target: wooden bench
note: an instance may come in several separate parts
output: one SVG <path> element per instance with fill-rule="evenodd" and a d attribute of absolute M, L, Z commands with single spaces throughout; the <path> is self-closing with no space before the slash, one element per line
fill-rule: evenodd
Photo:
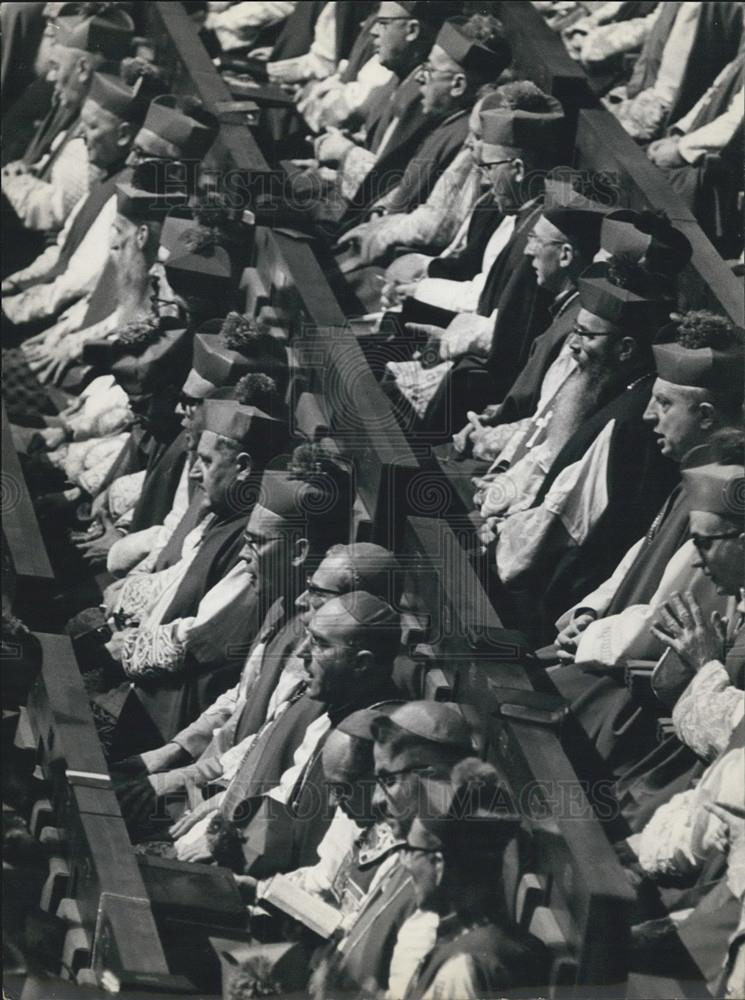
<path fill-rule="evenodd" d="M 27 713 L 38 752 L 38 763 L 51 788 L 49 805 L 38 802 L 31 817 L 34 832 L 44 825 L 63 831 L 63 842 L 56 847 L 42 901 L 45 908 L 66 918 L 72 925 L 66 941 L 65 965 L 84 982 L 116 981 L 133 987 L 159 988 L 184 995 L 194 993 L 197 986 L 214 988 L 220 969 L 208 941 L 216 931 L 227 935 L 244 927 L 244 909 L 232 875 L 223 869 L 137 856 L 131 844 L 99 740 L 70 639 L 66 636 L 39 634 L 43 653 L 42 671 L 29 697 Z"/>
<path fill-rule="evenodd" d="M 55 590 L 54 575 L 44 543 L 13 440 L 9 421 L 3 404 L 2 409 L 2 482 L 0 486 L 0 510 L 2 514 L 3 542 L 6 546 L 16 578 L 15 611 L 30 627 L 41 624 L 40 617 L 42 610 L 47 617 L 49 613 L 49 601 Z"/>
<path fill-rule="evenodd" d="M 48 884 L 46 904 L 53 913 L 62 898 L 75 903 L 81 931 L 88 942 L 87 960 L 74 968 L 75 973 L 95 959 L 101 968 L 114 969 L 119 979 L 134 983 L 160 982 L 170 974 L 147 895 L 111 783 L 70 639 L 66 636 L 39 634 L 43 655 L 42 670 L 28 699 L 28 717 L 38 748 L 38 762 L 51 787 L 53 825 L 65 831 L 64 855 L 52 859 L 50 878 L 58 874 L 58 885 Z M 100 942 L 99 907 L 103 894 L 118 898 L 107 917 L 107 931 Z"/>
<path fill-rule="evenodd" d="M 522 663 L 524 651 L 519 634 L 504 629 L 451 529 L 442 522 L 410 517 L 401 558 L 410 593 L 419 595 L 419 614 L 430 611 L 428 641 L 433 648 L 433 678 L 424 684 L 429 696 L 473 705 L 482 719 L 485 735 L 484 756 L 494 762 L 507 776 L 532 833 L 533 855 L 516 886 L 515 911 L 521 922 L 547 941 L 555 954 L 551 991 L 571 994 L 587 986 L 623 989 L 627 973 L 629 920 L 633 896 L 611 846 L 561 743 L 564 704 L 536 692 Z"/>

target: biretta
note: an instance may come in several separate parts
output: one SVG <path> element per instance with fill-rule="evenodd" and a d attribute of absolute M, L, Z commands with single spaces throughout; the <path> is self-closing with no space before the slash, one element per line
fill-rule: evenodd
<path fill-rule="evenodd" d="M 301 528 L 318 525 L 323 528 L 336 520 L 349 519 L 351 507 L 350 484 L 348 474 L 339 468 L 332 474 L 326 472 L 310 475 L 306 478 L 299 478 L 288 472 L 272 469 L 264 472 L 261 484 L 261 490 L 258 502 L 264 508 L 291 523 L 295 523 Z"/>
<path fill-rule="evenodd" d="M 661 217 L 650 211 L 644 211 L 639 213 L 635 224 L 640 231 L 650 236 L 650 244 L 645 255 L 647 269 L 653 272 L 668 275 L 678 275 L 692 258 L 692 245 L 683 232 L 672 225 L 669 219 Z"/>
<path fill-rule="evenodd" d="M 566 168 L 561 168 L 561 172 L 557 169 L 547 175 L 544 182 L 544 199 L 543 203 L 544 213 L 550 210 L 566 208 L 577 209 L 583 209 L 596 212 L 607 213 L 608 209 L 579 190 L 584 177 L 583 173 Z"/>
<path fill-rule="evenodd" d="M 568 207 L 553 208 L 543 212 L 543 217 L 562 235 L 571 243 L 577 247 L 586 259 L 591 259 L 599 248 L 600 232 L 605 210 L 599 205 L 590 208 Z"/>
<path fill-rule="evenodd" d="M 624 256 L 639 261 L 645 254 L 651 242 L 651 236 L 640 231 L 636 225 L 639 215 L 634 210 L 622 209 L 608 213 L 601 226 L 600 241 L 601 248 L 613 256 Z"/>
<path fill-rule="evenodd" d="M 403 703 L 392 712 L 381 715 L 374 720 L 371 730 L 375 739 L 389 731 L 395 726 L 421 739 L 454 747 L 461 747 L 465 752 L 474 751 L 474 736 L 473 731 L 460 705 L 456 703 L 421 700 Z"/>
<path fill-rule="evenodd" d="M 177 96 L 166 94 L 153 99 L 149 105 L 146 117 L 141 127 L 141 133 L 147 133 L 172 145 L 174 155 L 186 160 L 201 160 L 211 147 L 219 129 L 219 124 L 216 118 L 204 109 L 189 110 Z"/>
<path fill-rule="evenodd" d="M 145 221 L 156 221 L 164 218 L 170 210 L 177 206 L 186 204 L 189 196 L 186 189 L 187 182 L 184 165 L 178 161 L 146 160 L 136 166 L 117 186 L 117 213 L 134 222 Z"/>
<path fill-rule="evenodd" d="M 456 20 L 448 20 L 442 25 L 434 43 L 468 73 L 472 73 L 484 79 L 496 79 L 511 62 L 512 52 L 508 40 L 495 38 L 489 47 L 466 35 Z"/>
<path fill-rule="evenodd" d="M 652 346 L 657 374 L 663 380 L 679 386 L 695 387 L 716 392 L 725 392 L 730 395 L 743 395 L 743 382 L 742 375 L 745 350 L 742 339 L 721 350 L 707 346 L 694 348 L 684 346 L 676 341 L 677 325 L 671 322 L 659 331 L 657 340 Z"/>
<path fill-rule="evenodd" d="M 135 121 L 142 116 L 144 110 L 143 105 L 144 98 L 139 94 L 139 87 L 131 87 L 118 77 L 110 74 L 100 73 L 94 73 L 87 99 L 93 102 L 103 109 L 126 121 Z"/>
<path fill-rule="evenodd" d="M 396 0 L 397 5 L 403 9 L 410 18 L 436 25 L 440 25 L 449 18 L 461 14 L 461 5 L 453 0 Z"/>
<path fill-rule="evenodd" d="M 160 245 L 168 254 L 172 254 L 179 244 L 182 234 L 196 225 L 192 208 L 179 207 L 170 211 L 163 225 L 160 236 Z"/>
<path fill-rule="evenodd" d="M 485 109 L 480 112 L 481 135 L 480 154 L 481 161 L 486 164 L 507 158 L 518 157 L 521 152 L 528 150 L 542 151 L 555 145 L 558 140 L 559 130 L 565 119 L 560 103 L 554 97 L 548 97 L 552 109 L 545 112 L 532 112 L 518 109 L 496 108 Z"/>
<path fill-rule="evenodd" d="M 254 361 L 245 354 L 228 348 L 219 334 L 210 334 L 198 333 L 194 340 L 192 367 L 183 388 L 185 394 L 195 399 L 204 398 L 218 388 L 235 385 L 242 376 L 252 370 L 259 370 Z"/>
<path fill-rule="evenodd" d="M 594 265 L 579 278 L 578 284 L 580 304 L 582 308 L 631 334 L 642 333 L 656 329 L 669 313 L 669 305 L 663 300 L 639 295 L 627 288 L 620 287 L 609 280 L 607 276 L 607 269 L 600 265 Z"/>
<path fill-rule="evenodd" d="M 177 294 L 208 299 L 218 299 L 235 288 L 238 276 L 230 254 L 221 243 L 217 234 L 193 226 L 181 232 L 172 252 L 165 264 L 166 275 L 169 283 Z"/>
<path fill-rule="evenodd" d="M 58 14 L 54 23 L 57 28 L 55 42 L 65 47 L 102 55 L 108 60 L 119 61 L 129 54 L 134 34 L 134 25 L 132 19 L 121 9 L 112 7 L 91 17 L 83 19 L 77 14 L 63 17 Z"/>
<path fill-rule="evenodd" d="M 681 475 L 690 510 L 716 514 L 737 521 L 742 525 L 742 520 L 745 515 L 745 474 L 742 466 L 710 464 L 682 470 Z"/>
<path fill-rule="evenodd" d="M 272 458 L 282 450 L 287 442 L 288 433 L 286 425 L 255 407 L 243 405 L 234 400 L 206 399 L 201 407 L 200 426 L 202 431 L 209 431 L 236 442 L 246 449 L 249 454 L 263 461 Z"/>
<path fill-rule="evenodd" d="M 163 331 L 159 337 L 138 354 L 126 354 L 113 362 L 111 372 L 124 390 L 132 395 L 143 395 L 153 393 L 168 386 L 180 387 L 186 374 L 190 355 L 191 335 L 187 329 L 172 329 Z"/>

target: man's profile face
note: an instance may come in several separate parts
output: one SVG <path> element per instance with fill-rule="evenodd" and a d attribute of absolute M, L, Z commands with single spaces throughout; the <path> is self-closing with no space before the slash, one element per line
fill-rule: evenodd
<path fill-rule="evenodd" d="M 719 593 L 736 596 L 745 583 L 744 537 L 741 524 L 713 513 L 692 510 L 689 516 L 690 534 L 696 548 L 696 556 L 692 565 L 701 569 L 705 576 L 709 576 Z"/>
<path fill-rule="evenodd" d="M 422 109 L 425 114 L 432 114 L 445 113 L 455 104 L 451 92 L 454 79 L 458 74 L 462 75 L 462 71 L 439 45 L 434 45 L 427 60 L 418 70 L 422 97 Z"/>
<path fill-rule="evenodd" d="M 532 258 L 532 266 L 536 274 L 536 279 L 538 286 L 554 292 L 559 291 L 564 278 L 565 271 L 562 265 L 561 247 L 568 242 L 559 230 L 547 220 L 542 215 L 532 228 L 524 251 L 525 255 Z"/>
<path fill-rule="evenodd" d="M 57 44 L 52 44 L 49 49 L 47 79 L 54 84 L 54 98 L 64 106 L 72 108 L 79 106 L 85 94 L 87 87 L 87 80 L 81 79 L 80 66 L 80 61 L 83 54 L 78 50 Z"/>
<path fill-rule="evenodd" d="M 231 510 L 231 492 L 235 488 L 239 469 L 236 461 L 237 450 L 224 446 L 214 432 L 205 430 L 201 434 L 194 463 L 191 472 L 191 477 L 201 484 L 211 510 L 222 513 Z"/>
<path fill-rule="evenodd" d="M 294 541 L 298 536 L 298 529 L 280 516 L 257 502 L 252 508 L 244 536 L 244 543 L 240 556 L 257 578 L 261 587 L 273 595 L 277 596 L 292 591 L 292 566 L 291 561 Z"/>
<path fill-rule="evenodd" d="M 689 393 L 677 386 L 657 377 L 653 386 L 651 397 L 644 414 L 644 420 L 651 424 L 662 454 L 678 462 L 682 461 L 687 452 L 698 445 L 703 443 L 705 436 L 700 425 L 699 409 Z"/>
<path fill-rule="evenodd" d="M 618 334 L 612 324 L 584 309 L 580 309 L 575 326 L 569 338 L 569 348 L 580 370 L 585 371 L 606 371 L 614 367 L 617 349 Z"/>
<path fill-rule="evenodd" d="M 405 837 L 424 797 L 419 776 L 435 774 L 436 770 L 424 747 L 412 746 L 394 753 L 389 744 L 375 742 L 374 750 L 376 786 L 373 804 L 379 814 L 385 817 L 397 837 Z"/>
<path fill-rule="evenodd" d="M 380 4 L 376 20 L 371 30 L 374 48 L 380 62 L 385 67 L 395 71 L 403 65 L 411 45 L 408 35 L 411 20 L 405 9 L 397 3 L 384 0 Z"/>
<path fill-rule="evenodd" d="M 308 680 L 307 694 L 310 698 L 329 704 L 343 704 L 353 696 L 355 683 L 353 672 L 358 654 L 358 650 L 355 644 L 355 622 L 345 611 L 339 608 L 333 600 L 329 601 L 312 616 L 307 628 L 307 639 L 297 652 L 304 661 Z"/>
<path fill-rule="evenodd" d="M 84 102 L 81 112 L 81 127 L 90 164 L 101 169 L 106 169 L 118 162 L 123 152 L 121 120 L 110 112 L 100 107 L 89 99 Z"/>
<path fill-rule="evenodd" d="M 314 613 L 326 604 L 331 599 L 349 591 L 347 561 L 348 560 L 332 555 L 325 557 L 314 573 L 307 578 L 305 589 L 295 601 L 295 607 L 300 613 L 303 624 L 307 625 Z"/>

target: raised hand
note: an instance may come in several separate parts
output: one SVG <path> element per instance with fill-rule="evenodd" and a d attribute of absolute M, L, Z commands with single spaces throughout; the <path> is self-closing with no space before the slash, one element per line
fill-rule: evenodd
<path fill-rule="evenodd" d="M 706 621 L 702 609 L 691 594 L 674 593 L 661 607 L 659 620 L 651 627 L 651 633 L 664 644 L 670 646 L 683 663 L 695 671 L 700 670 L 707 662 L 724 659 L 727 622 L 716 612 Z"/>

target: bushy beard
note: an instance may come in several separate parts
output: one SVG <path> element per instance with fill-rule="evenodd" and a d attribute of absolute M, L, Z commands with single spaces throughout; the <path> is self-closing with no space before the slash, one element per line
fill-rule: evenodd
<path fill-rule="evenodd" d="M 550 421 L 547 431 L 547 441 L 552 447 L 552 451 L 558 452 L 585 420 L 596 412 L 601 399 L 616 377 L 615 373 L 604 361 L 593 360 L 584 368 L 575 370 L 567 379 L 556 394 L 553 407 L 553 417 Z"/>
<path fill-rule="evenodd" d="M 149 264 L 145 254 L 139 251 L 124 253 L 116 262 L 116 287 L 117 303 L 124 320 L 135 319 L 144 312 L 149 314 L 150 308 L 150 296 L 151 290 L 150 283 Z"/>

